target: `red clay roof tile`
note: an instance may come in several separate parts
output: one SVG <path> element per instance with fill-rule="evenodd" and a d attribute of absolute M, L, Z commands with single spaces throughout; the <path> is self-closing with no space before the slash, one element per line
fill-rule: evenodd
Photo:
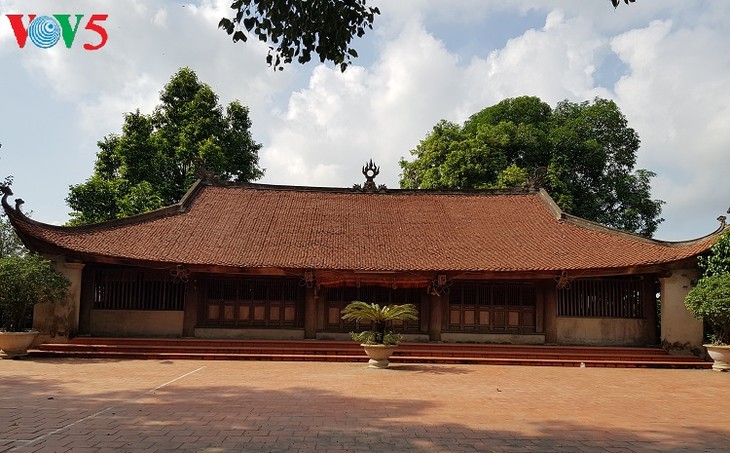
<path fill-rule="evenodd" d="M 479 192 L 459 193 L 420 191 L 390 191 L 383 193 L 365 193 L 337 190 L 253 185 L 201 185 L 179 207 L 128 219 L 79 228 L 55 227 L 38 223 L 19 215 L 6 205 L 6 210 L 21 235 L 76 255 L 99 255 L 116 258 L 191 265 L 373 271 L 487 271 L 500 272 L 623 268 L 672 262 L 694 256 L 708 249 L 717 237 L 713 235 L 690 242 L 673 244 L 645 239 L 599 226 L 556 212 L 549 197 L 540 192 L 512 193 Z"/>

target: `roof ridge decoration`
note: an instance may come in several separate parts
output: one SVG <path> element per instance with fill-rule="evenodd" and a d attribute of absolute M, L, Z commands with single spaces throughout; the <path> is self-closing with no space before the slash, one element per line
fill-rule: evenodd
<path fill-rule="evenodd" d="M 362 168 L 362 174 L 366 177 L 366 181 L 363 185 L 357 184 L 353 184 L 353 191 L 359 191 L 369 193 L 384 192 L 388 189 L 384 184 L 377 186 L 374 181 L 374 178 L 380 173 L 380 167 L 375 164 L 371 158 Z"/>
<path fill-rule="evenodd" d="M 63 225 L 54 225 L 40 222 L 31 218 L 22 212 L 20 206 L 25 202 L 21 199 L 15 199 L 15 208 L 11 207 L 7 200 L 13 193 L 10 187 L 6 185 L 0 184 L 0 191 L 2 194 L 1 204 L 12 223 L 15 219 L 50 230 L 61 231 L 72 231 L 76 232 L 95 231 L 103 229 L 114 228 L 140 223 L 186 212 L 190 205 L 203 188 L 202 186 L 213 185 L 213 182 L 196 180 L 180 201 L 174 204 L 146 212 L 137 214 L 122 218 L 108 220 L 98 223 L 71 226 Z"/>
<path fill-rule="evenodd" d="M 6 199 L 14 194 L 12 190 L 8 185 L 0 184 L 0 192 L 2 192 L 2 205 L 10 207 Z M 19 213 L 22 214 L 20 207 L 24 204 L 24 200 L 18 198 L 14 200 L 15 204 L 14 210 Z"/>

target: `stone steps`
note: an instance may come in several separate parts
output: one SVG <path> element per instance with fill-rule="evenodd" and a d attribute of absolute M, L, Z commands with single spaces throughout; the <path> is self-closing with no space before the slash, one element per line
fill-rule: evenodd
<path fill-rule="evenodd" d="M 58 357 L 175 360 L 253 360 L 358 362 L 367 360 L 362 348 L 355 342 L 312 340 L 233 340 L 134 338 L 101 338 L 81 337 L 64 344 L 45 344 L 29 353 L 34 357 Z M 694 356 L 674 356 L 659 348 L 515 345 L 419 343 L 402 343 L 391 358 L 392 363 L 492 364 L 497 365 L 620 367 L 681 368 L 711 368 L 711 362 L 705 362 Z"/>

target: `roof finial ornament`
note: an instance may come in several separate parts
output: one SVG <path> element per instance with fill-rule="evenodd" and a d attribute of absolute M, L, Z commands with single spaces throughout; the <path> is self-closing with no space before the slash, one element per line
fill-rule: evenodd
<path fill-rule="evenodd" d="M 538 190 L 543 187 L 544 187 L 547 180 L 547 167 L 537 167 L 533 172 L 526 180 L 523 187 L 529 190 Z"/>
<path fill-rule="evenodd" d="M 1 198 L 3 207 L 4 206 L 9 206 L 7 202 L 7 198 L 12 195 L 13 195 L 13 192 L 9 186 L 10 185 L 4 184 L 0 184 L 0 193 L 2 193 L 2 198 Z"/>
<path fill-rule="evenodd" d="M 726 216 L 720 215 L 717 219 L 720 223 L 721 224 L 720 227 L 721 229 L 725 228 L 726 224 L 726 220 L 727 220 Z M 730 208 L 729 211 L 728 213 L 730 213 Z"/>
<path fill-rule="evenodd" d="M 388 188 L 384 185 L 376 186 L 374 179 L 379 173 L 380 170 L 378 166 L 377 167 L 371 158 L 362 169 L 362 174 L 366 177 L 366 181 L 363 186 L 356 184 L 353 186 L 353 190 L 357 190 L 365 192 L 370 192 L 383 191 Z"/>

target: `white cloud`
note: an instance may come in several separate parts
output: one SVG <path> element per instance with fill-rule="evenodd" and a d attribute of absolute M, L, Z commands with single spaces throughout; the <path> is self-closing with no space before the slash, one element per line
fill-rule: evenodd
<path fill-rule="evenodd" d="M 715 217 L 724 212 L 730 202 L 726 191 L 722 190 L 730 160 L 727 147 L 730 142 L 730 109 L 730 93 L 727 89 L 730 84 L 730 60 L 724 44 L 727 38 L 724 24 L 717 23 L 714 27 L 696 24 L 689 27 L 681 27 L 669 21 L 656 21 L 643 28 L 630 31 L 615 38 L 610 45 L 630 69 L 630 73 L 621 79 L 616 86 L 617 101 L 633 127 L 640 133 L 642 140 L 639 165 L 656 171 L 660 175 L 653 184 L 654 197 L 668 201 L 663 216 L 679 231 L 691 230 L 695 236 L 706 233 L 716 226 Z M 683 238 L 677 233 L 669 233 L 672 239 Z"/>
<path fill-rule="evenodd" d="M 268 168 L 266 183 L 349 186 L 363 180 L 359 167 L 372 156 L 382 168 L 377 182 L 397 187 L 398 165 L 441 118 L 458 121 L 509 96 L 536 95 L 552 105 L 565 98 L 578 101 L 600 96 L 614 98 L 643 139 L 638 163 L 661 174 L 654 183 L 655 195 L 666 200 L 666 227 L 658 236 L 679 238 L 699 235 L 714 227 L 714 219 L 730 202 L 722 191 L 723 169 L 730 168 L 728 142 L 730 56 L 724 49 L 730 17 L 730 2 L 641 1 L 614 11 L 607 0 L 593 2 L 526 0 L 413 0 L 408 2 L 378 1 L 383 13 L 376 20 L 376 29 L 356 46 L 364 57 L 345 73 L 320 65 L 291 66 L 277 74 L 264 64 L 267 46 L 255 40 L 235 45 L 216 25 L 222 16 L 230 14 L 230 0 L 172 1 L 158 0 L 76 1 L 62 7 L 54 0 L 0 0 L 1 13 L 98 13 L 108 14 L 109 44 L 97 52 L 85 52 L 80 46 L 94 36 L 80 29 L 74 49 L 18 49 L 6 19 L 0 18 L 0 76 L 4 89 L 0 110 L 1 172 L 15 174 L 17 191 L 41 219 L 58 220 L 66 211 L 63 201 L 68 184 L 81 182 L 92 169 L 96 141 L 121 127 L 123 113 L 138 109 L 149 112 L 158 101 L 158 92 L 180 66 L 189 66 L 227 102 L 237 99 L 251 108 L 254 138 L 263 142 L 262 165 Z M 476 27 L 484 23 L 499 26 L 497 44 L 477 42 L 462 48 L 456 42 L 460 26 Z M 615 86 L 598 72 L 618 58 L 626 74 Z"/>
<path fill-rule="evenodd" d="M 542 30 L 527 30 L 523 35 L 510 41 L 505 48 L 465 63 L 425 29 L 423 24 L 414 19 L 404 25 L 398 36 L 383 43 L 379 58 L 369 69 L 353 67 L 344 74 L 322 66 L 314 69 L 307 89 L 296 92 L 291 96 L 288 109 L 270 133 L 273 138 L 270 145 L 263 153 L 263 163 L 268 169 L 267 181 L 279 182 L 303 179 L 307 185 L 313 182 L 310 176 L 316 175 L 320 184 L 346 186 L 359 181 L 358 166 L 352 164 L 353 157 L 363 162 L 372 157 L 382 166 L 380 180 L 391 187 L 396 187 L 400 170 L 396 162 L 402 157 L 410 158 L 409 153 L 441 118 L 461 122 L 474 113 L 507 97 L 534 94 L 553 104 L 567 97 L 583 100 L 606 92 L 593 86 L 592 73 L 596 53 L 607 46 L 607 41 L 592 33 L 589 24 L 579 19 L 566 20 L 561 12 L 550 13 Z M 328 175 L 314 168 L 336 169 Z"/>

